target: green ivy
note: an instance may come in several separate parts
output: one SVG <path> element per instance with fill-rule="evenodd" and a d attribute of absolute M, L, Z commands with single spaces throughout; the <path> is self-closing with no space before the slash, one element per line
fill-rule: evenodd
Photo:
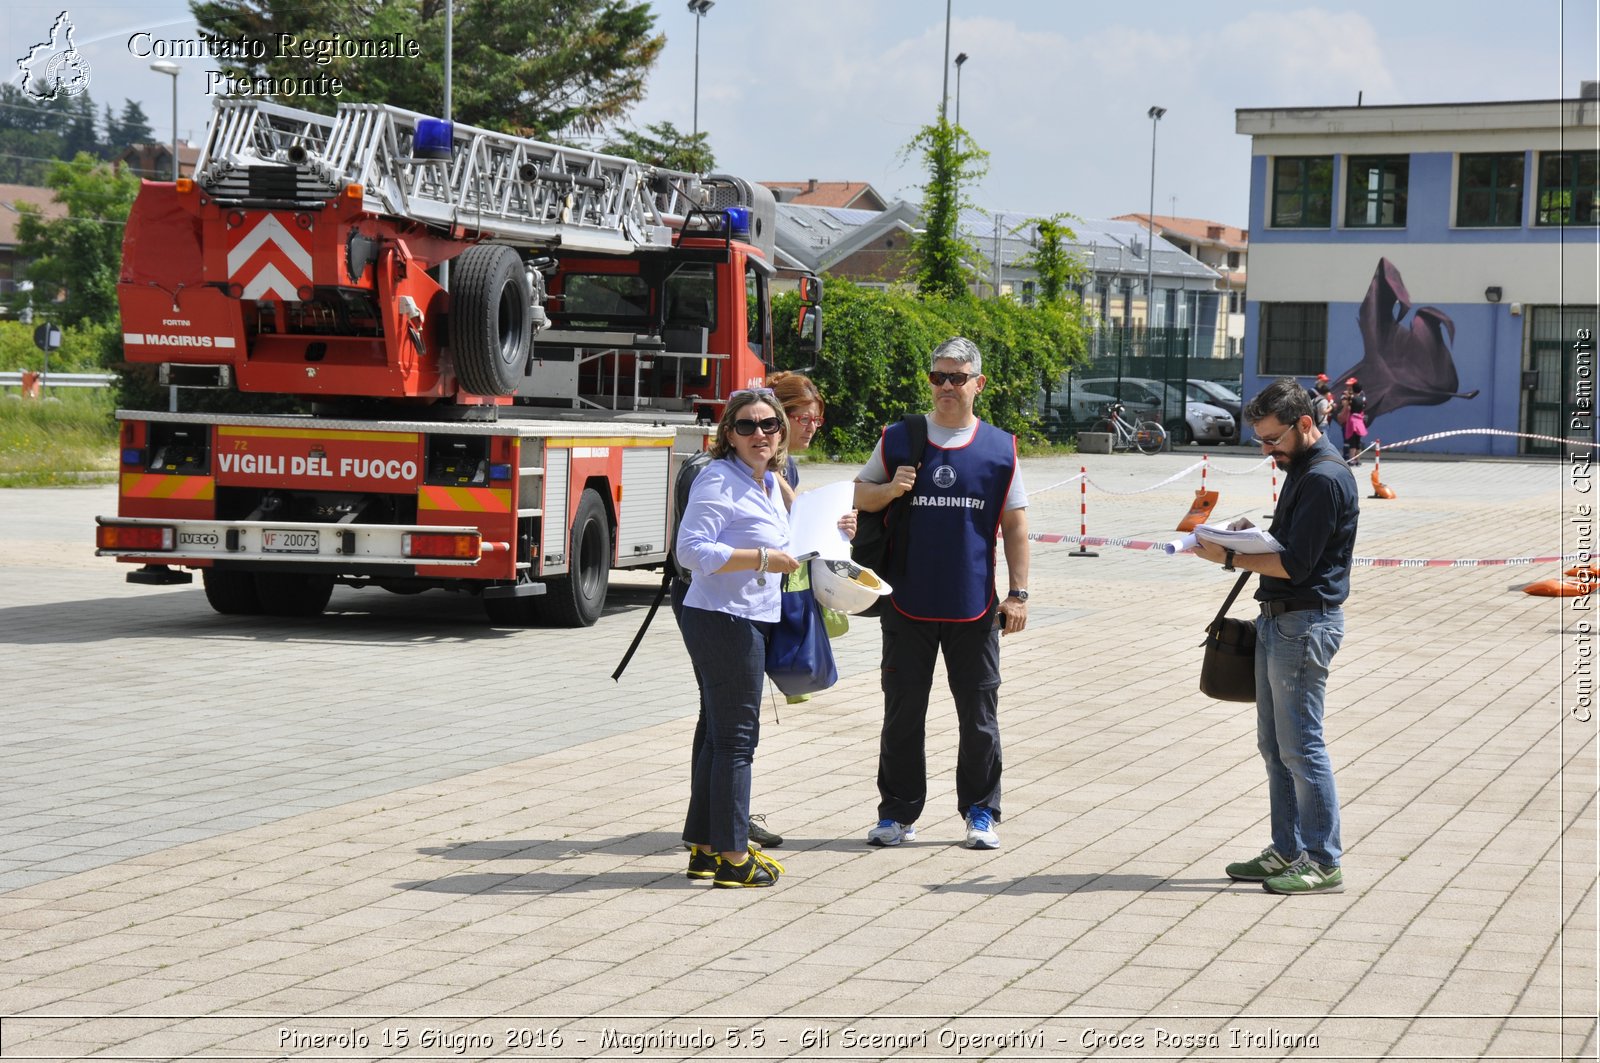
<path fill-rule="evenodd" d="M 919 296 L 908 291 L 870 289 L 829 277 L 823 310 L 824 350 L 811 367 L 796 353 L 794 335 L 780 329 L 778 366 L 809 370 L 827 405 L 826 424 L 819 434 L 820 450 L 830 454 L 864 454 L 874 446 L 883 427 L 907 413 L 928 412 L 933 400 L 926 377 L 932 351 L 946 339 L 962 335 L 974 342 L 982 354 L 986 386 L 975 407 L 981 417 L 1029 442 L 1042 439 L 1037 408 L 1042 382 L 1059 378 L 1070 366 L 1087 363 L 1087 327 L 1076 302 L 1027 306 L 1008 300 L 980 300 L 969 295 L 946 299 Z M 799 297 L 786 293 L 775 298 L 774 320 L 795 320 Z"/>

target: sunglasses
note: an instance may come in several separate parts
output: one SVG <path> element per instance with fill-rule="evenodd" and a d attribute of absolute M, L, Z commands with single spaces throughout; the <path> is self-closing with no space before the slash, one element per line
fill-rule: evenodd
<path fill-rule="evenodd" d="M 963 386 L 976 375 L 965 372 L 954 372 L 930 371 L 927 376 L 931 384 L 938 387 L 947 383 L 958 387 Z"/>
<path fill-rule="evenodd" d="M 770 417 L 759 420 L 744 418 L 737 419 L 732 422 L 733 431 L 740 436 L 745 437 L 752 436 L 758 431 L 765 435 L 771 435 L 778 434 L 782 429 L 782 422 L 777 417 Z"/>
<path fill-rule="evenodd" d="M 775 391 L 769 388 L 757 388 L 741 389 L 731 392 L 729 396 L 730 400 L 739 398 L 745 396 L 750 396 L 765 399 L 775 399 L 776 395 Z"/>

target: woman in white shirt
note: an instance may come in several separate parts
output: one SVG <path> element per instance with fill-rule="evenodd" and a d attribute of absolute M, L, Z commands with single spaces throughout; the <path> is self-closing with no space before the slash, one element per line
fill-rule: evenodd
<path fill-rule="evenodd" d="M 759 737 L 760 702 L 764 692 L 767 637 L 780 614 L 782 576 L 799 568 L 788 552 L 788 515 L 777 481 L 786 465 L 787 418 L 771 390 L 763 388 L 732 393 L 710 450 L 714 460 L 695 478 L 677 537 L 677 560 L 694 575 L 685 594 L 679 624 L 700 685 L 707 735 L 695 763 L 683 839 L 690 845 L 689 876 L 726 888 L 772 886 L 784 868 L 748 844 L 751 765 Z"/>

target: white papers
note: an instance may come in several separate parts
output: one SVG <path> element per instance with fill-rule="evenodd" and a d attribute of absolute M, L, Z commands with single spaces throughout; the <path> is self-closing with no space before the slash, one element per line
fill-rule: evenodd
<path fill-rule="evenodd" d="M 850 556 L 849 540 L 837 525 L 840 518 L 854 508 L 854 482 L 844 481 L 800 493 L 796 496 L 789 516 L 790 528 L 790 552 L 795 555 L 813 552 L 822 559 L 845 560 Z"/>
<path fill-rule="evenodd" d="M 1239 554 L 1260 554 L 1281 552 L 1283 548 L 1266 530 L 1250 526 L 1248 520 L 1241 519 L 1228 525 L 1200 524 L 1192 532 L 1163 546 L 1164 552 L 1169 555 L 1190 550 L 1200 541 L 1230 549 Z"/>

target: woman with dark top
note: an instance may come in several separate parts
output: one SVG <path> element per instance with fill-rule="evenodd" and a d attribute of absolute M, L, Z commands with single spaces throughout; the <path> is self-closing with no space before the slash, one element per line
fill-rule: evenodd
<path fill-rule="evenodd" d="M 727 888 L 772 886 L 784 869 L 749 844 L 749 801 L 752 759 L 758 742 L 760 705 L 765 686 L 766 639 L 780 614 L 781 577 L 800 566 L 788 552 L 788 516 L 779 482 L 786 465 L 787 417 L 772 390 L 765 388 L 732 393 L 710 450 L 714 459 L 695 477 L 678 535 L 676 557 L 694 575 L 684 595 L 679 624 L 699 682 L 705 735 L 695 760 L 683 838 L 690 847 L 688 875 Z"/>

